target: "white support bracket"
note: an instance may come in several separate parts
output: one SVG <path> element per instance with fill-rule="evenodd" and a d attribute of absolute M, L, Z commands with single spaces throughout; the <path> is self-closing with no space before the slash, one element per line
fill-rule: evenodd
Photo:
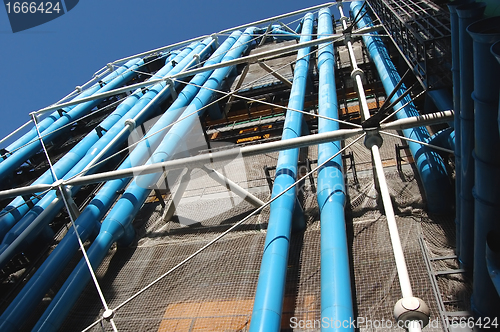
<path fill-rule="evenodd" d="M 220 47 L 219 46 L 219 43 L 218 34 L 215 33 L 211 35 L 211 37 L 214 41 L 215 39 L 216 48 Z"/>
<path fill-rule="evenodd" d="M 289 26 L 284 23 L 280 22 L 278 22 L 282 28 L 283 28 L 287 31 L 293 34 L 298 34 L 293 30 L 289 27 Z"/>
<path fill-rule="evenodd" d="M 283 83 L 289 87 L 291 88 L 292 86 L 292 82 L 291 82 L 283 76 L 276 71 L 274 70 L 262 61 L 258 61 L 259 66 L 281 81 Z"/>
<path fill-rule="evenodd" d="M 200 62 L 201 63 L 200 55 L 198 54 L 194 54 L 193 56 L 193 60 L 194 58 L 197 65 L 196 67 L 199 66 Z"/>
<path fill-rule="evenodd" d="M 265 42 L 267 38 L 267 36 L 271 30 L 272 26 L 272 22 L 273 23 L 272 21 L 268 26 L 265 32 L 262 37 L 262 38 L 258 46 L 262 46 Z"/>
<path fill-rule="evenodd" d="M 242 198 L 249 203 L 256 207 L 262 207 L 265 203 L 257 197 L 222 174 L 213 169 L 203 166 L 200 168 L 205 171 L 211 178 L 219 183 L 235 194 Z"/>
<path fill-rule="evenodd" d="M 169 85 L 170 93 L 171 95 L 173 100 L 176 100 L 178 95 L 175 89 L 175 85 L 172 79 L 166 79 L 165 81 L 167 85 L 168 87 Z"/>

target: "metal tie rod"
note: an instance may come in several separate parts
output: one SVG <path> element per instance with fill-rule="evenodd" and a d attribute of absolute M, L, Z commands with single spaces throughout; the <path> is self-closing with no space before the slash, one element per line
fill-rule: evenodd
<path fill-rule="evenodd" d="M 67 185 L 82 185 L 124 178 L 132 177 L 139 174 L 145 174 L 161 172 L 172 169 L 177 169 L 187 167 L 200 167 L 215 160 L 217 161 L 234 159 L 237 156 L 246 157 L 293 148 L 297 148 L 320 144 L 344 139 L 364 133 L 364 128 L 357 128 L 355 129 L 341 129 L 336 131 L 320 134 L 310 135 L 283 141 L 273 142 L 249 146 L 210 153 L 154 164 L 134 167 L 127 169 L 107 172 L 80 177 L 63 182 Z M 389 123 L 381 124 L 379 128 L 370 129 L 371 133 L 381 130 L 398 130 L 428 125 L 441 123 L 453 120 L 454 116 L 454 111 L 443 111 L 394 121 Z M 53 189 L 54 185 L 41 184 L 32 186 L 0 191 L 0 199 L 41 192 L 47 190 Z"/>

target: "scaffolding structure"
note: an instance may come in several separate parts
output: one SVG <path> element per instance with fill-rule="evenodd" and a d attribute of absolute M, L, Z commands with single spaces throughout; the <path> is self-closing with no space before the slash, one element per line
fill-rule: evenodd
<path fill-rule="evenodd" d="M 400 53 L 419 80 L 422 85 L 429 89 L 448 88 L 452 86 L 450 69 L 451 59 L 451 31 L 449 14 L 430 0 L 412 0 L 408 1 L 384 0 L 375 0 L 368 3 L 384 26 L 385 31 L 391 38 Z"/>

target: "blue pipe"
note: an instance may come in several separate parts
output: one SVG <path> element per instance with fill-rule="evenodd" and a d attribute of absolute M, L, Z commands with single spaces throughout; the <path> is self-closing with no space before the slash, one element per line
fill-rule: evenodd
<path fill-rule="evenodd" d="M 460 61 L 459 44 L 458 21 L 458 16 L 455 9 L 466 1 L 455 1 L 447 5 L 448 6 L 450 13 L 451 38 L 452 48 L 452 68 L 453 90 L 453 107 L 455 116 L 454 119 L 454 125 L 456 138 L 455 153 L 455 170 L 456 174 L 455 179 L 455 217 L 456 239 L 456 243 L 455 250 L 458 257 L 460 254 L 460 229 L 461 225 L 460 206 L 461 180 L 460 176 L 461 172 L 460 139 L 461 139 L 460 130 Z"/>
<path fill-rule="evenodd" d="M 487 234 L 486 253 L 486 263 L 489 275 L 496 290 L 498 296 L 500 296 L 500 240 L 499 233 L 495 232 L 491 232 Z"/>
<path fill-rule="evenodd" d="M 75 230 L 72 226 L 69 231 L 51 254 L 37 270 L 13 301 L 0 317 L 0 330 L 5 331 L 18 331 L 26 321 L 26 313 L 32 313 L 36 308 L 51 286 L 55 282 L 80 246 L 79 245 L 75 235 Z M 79 221 L 76 226 L 81 239 L 85 241 L 97 233 L 98 233 L 100 225 L 98 221 L 100 216 L 104 215 L 105 211 L 101 211 L 102 201 L 104 194 L 102 189 L 97 197 L 93 199 L 80 216 Z M 117 195 L 116 191 L 111 190 L 108 194 L 112 197 Z M 123 181 L 125 186 L 127 182 L 126 179 L 114 180 L 114 182 Z"/>
<path fill-rule="evenodd" d="M 301 32 L 303 27 L 304 19 L 301 19 L 301 20 L 295 29 L 295 31 L 297 34 L 301 34 L 299 33 Z"/>
<path fill-rule="evenodd" d="M 500 138 L 496 122 L 498 110 L 500 81 L 500 65 L 490 51 L 492 44 L 500 39 L 500 17 L 493 17 L 472 23 L 467 29 L 473 40 L 474 72 L 474 90 L 473 95 L 475 110 L 475 144 L 474 148 L 475 172 L 474 196 L 475 200 L 474 257 L 472 307 L 475 315 L 479 317 L 492 317 L 499 316 L 500 299 L 497 295 L 493 284 L 488 274 L 485 257 L 486 241 L 487 234 L 491 231 L 500 231 L 500 224 L 497 219 L 500 214 L 500 153 Z"/>
<path fill-rule="evenodd" d="M 97 130 L 92 131 L 52 167 L 57 177 L 61 178 L 69 172 L 80 161 L 87 155 L 95 155 L 99 150 L 92 149 L 92 146 L 98 142 L 100 137 Z M 0 219 L 0 239 L 4 240 L 6 234 L 29 211 L 29 208 L 27 204 L 22 205 L 24 201 L 24 197 L 16 197 L 2 212 L 3 216 Z M 118 120 L 124 116 L 137 101 L 140 97 L 138 93 L 130 96 L 117 107 L 115 111 L 106 118 L 99 126 L 106 132 L 110 130 L 112 126 L 116 124 Z M 33 184 L 48 184 L 54 182 L 52 175 L 51 170 L 47 170 L 44 174 L 37 179 Z M 42 212 L 44 208 L 40 209 L 40 205 L 44 205 L 37 200 L 32 203 L 36 204 L 32 211 L 38 214 Z M 50 199 L 49 202 L 56 196 L 54 192 Z"/>
<path fill-rule="evenodd" d="M 459 116 L 461 137 L 460 142 L 460 152 L 461 160 L 460 173 L 456 173 L 460 178 L 461 185 L 460 192 L 460 203 L 456 209 L 460 209 L 461 223 L 461 227 L 460 252 L 459 259 L 462 266 L 467 269 L 471 269 L 473 265 L 474 255 L 474 198 L 472 194 L 472 189 L 474 185 L 474 161 L 472 154 L 474 143 L 474 103 L 471 95 L 474 89 L 474 85 L 473 81 L 474 75 L 473 69 L 472 39 L 466 31 L 467 26 L 476 21 L 482 18 L 486 5 L 485 3 L 479 2 L 458 6 L 456 9 L 459 19 L 460 67 L 460 112 Z"/>
<path fill-rule="evenodd" d="M 59 201 L 58 205 L 53 205 L 53 201 L 56 197 L 56 192 L 52 191 L 47 194 L 37 203 L 36 207 L 26 214 L 24 218 L 19 222 L 8 232 L 0 246 L 0 267 L 4 266 L 15 254 L 21 251 L 28 245 L 34 241 L 37 236 L 44 228 L 57 214 L 63 206 L 63 202 Z M 148 91 L 144 93 L 140 90 L 127 98 L 118 108 L 123 109 L 122 113 L 126 113 L 122 118 L 129 119 L 133 119 L 136 124 L 141 124 L 156 111 L 157 106 L 169 95 L 163 91 L 167 83 L 162 82 L 154 85 Z M 111 149 L 120 145 L 127 139 L 128 132 L 124 132 L 125 125 L 125 121 L 113 121 L 116 123 L 89 149 L 87 146 L 84 152 L 90 151 L 64 176 L 64 180 L 70 178 L 78 174 L 104 149 L 108 149 L 108 154 L 102 157 L 106 157 L 112 153 Z M 209 38 L 202 43 L 196 42 L 185 48 L 181 53 L 174 57 L 173 62 L 178 63 L 174 69 L 174 65 L 167 58 L 166 65 L 155 74 L 150 80 L 153 80 L 173 73 L 174 74 L 178 73 L 190 63 L 193 59 L 189 55 L 197 54 L 212 40 Z M 153 106 L 143 111 L 153 98 L 160 93 L 162 91 L 162 98 L 158 99 Z M 36 218 L 51 205 L 51 210 L 48 215 L 43 218 Z M 72 195 L 76 194 L 80 187 L 71 188 Z M 22 238 L 22 242 L 17 241 L 16 245 L 11 243 L 18 237 Z M 94 167 L 88 172 L 93 174 L 99 167 Z M 122 137 L 116 138 L 122 132 Z M 114 147 L 109 147 L 112 141 Z M 30 227 L 29 231 L 26 231 L 29 225 Z M 130 104 L 126 100 L 131 100 Z M 36 226 L 32 223 L 36 221 Z"/>
<path fill-rule="evenodd" d="M 449 93 L 446 89 L 432 89 L 434 90 L 429 90 L 428 89 L 427 94 L 431 99 L 434 104 L 439 111 L 452 110 L 454 109 L 453 100 Z M 454 123 L 450 123 L 450 127 L 454 127 Z"/>
<path fill-rule="evenodd" d="M 43 140 L 45 144 L 47 144 L 71 129 L 68 125 L 65 129 L 58 130 L 69 123 L 83 116 L 87 113 L 94 107 L 99 104 L 101 100 L 93 100 L 78 105 L 58 119 L 42 132 L 41 135 L 44 136 Z M 11 175 L 14 170 L 25 162 L 31 156 L 41 149 L 41 145 L 38 139 L 32 140 L 30 144 L 18 150 L 8 158 L 4 162 L 0 163 L 0 181 Z M 121 86 L 137 75 L 137 73 L 133 70 L 127 70 L 131 67 L 123 66 L 120 67 L 117 71 L 120 75 L 101 88 L 95 93 L 100 93 L 108 91 Z"/>
<path fill-rule="evenodd" d="M 94 143 L 100 138 L 96 131 L 92 131 L 69 152 L 54 165 L 54 171 L 57 177 L 61 178 L 83 157 Z M 29 205 L 25 203 L 24 197 L 17 197 L 8 204 L 0 213 L 0 240 L 3 240 L 5 235 L 30 209 Z M 108 128 L 114 124 L 113 118 L 117 117 L 121 117 L 124 113 L 122 108 L 116 110 L 105 120 L 101 123 L 101 127 Z M 31 184 L 33 185 L 40 184 L 48 184 L 54 182 L 51 171 L 47 170 L 44 174 Z M 142 59 L 134 59 L 126 63 L 124 68 L 131 68 L 133 71 L 143 65 Z M 123 107 L 127 104 L 132 105 L 136 102 L 129 99 L 123 103 Z M 39 199 L 34 198 L 32 202 L 36 205 Z"/>
<path fill-rule="evenodd" d="M 88 251 L 88 256 L 95 269 L 103 260 L 113 242 L 121 239 L 131 227 L 131 222 L 149 194 L 150 190 L 143 188 L 133 181 L 124 194 L 119 200 L 103 222 L 98 236 Z M 34 331 L 50 331 L 57 330 L 79 295 L 90 279 L 87 266 L 84 261 L 81 261 L 51 303 L 35 327 Z M 222 61 L 226 61 L 238 57 L 244 52 L 255 28 L 248 28 L 244 34 L 240 32 L 233 32 L 218 49 L 207 65 L 221 61 L 223 54 L 227 52 Z M 186 134 L 186 123 L 193 123 L 197 117 L 192 116 L 174 125 L 155 152 L 163 152 L 171 157 L 180 146 L 178 136 L 182 133 Z M 180 116 L 183 116 L 199 110 L 199 116 L 205 112 L 199 108 L 208 103 L 213 96 L 214 92 L 210 90 L 202 89 Z M 198 74 L 206 77 L 210 76 L 203 86 L 212 89 L 216 89 L 220 87 L 223 81 L 232 68 L 227 67 Z M 148 162 L 152 162 L 153 156 Z"/>
<path fill-rule="evenodd" d="M 435 145 L 449 149 L 455 151 L 456 147 L 455 142 L 456 136 L 455 134 L 457 131 L 453 123 L 451 123 L 449 128 L 444 129 L 433 135 L 426 143 Z M 435 90 L 429 90 L 427 94 L 433 102 L 439 112 L 440 111 L 453 110 L 454 106 L 453 101 L 447 90 L 443 89 L 437 89 Z"/>
<path fill-rule="evenodd" d="M 284 296 L 293 213 L 296 200 L 296 188 L 294 187 L 286 193 L 271 203 L 270 215 L 254 304 L 250 327 L 250 331 L 280 331 L 281 318 Z M 272 197 L 276 196 L 296 181 L 299 149 L 290 149 L 288 150 L 280 151 L 277 164 L 275 181 L 273 186 Z M 306 47 L 298 51 L 297 59 L 289 102 L 289 108 L 302 110 L 303 108 L 308 73 L 310 48 Z M 282 141 L 301 136 L 302 118 L 302 113 L 295 112 L 288 110 L 286 116 L 282 137 Z M 313 25 L 313 15 L 308 13 L 303 20 L 302 31 L 300 41 L 302 43 L 311 40 Z"/>
<path fill-rule="evenodd" d="M 494 55 L 498 62 L 500 62 L 500 42 L 497 42 L 492 45 L 491 50 L 492 54 Z M 498 119 L 499 133 L 500 131 L 500 111 L 499 111 Z M 500 110 L 500 103 L 499 105 L 499 110 Z"/>
<path fill-rule="evenodd" d="M 321 235 L 321 317 L 338 322 L 351 321 L 355 319 L 353 309 L 347 237 L 344 212 L 345 204 L 345 189 L 342 165 L 342 157 L 340 154 L 318 170 L 317 185 L 317 200 L 320 211 Z M 319 114 L 331 118 L 338 119 L 338 106 L 336 90 L 334 68 L 335 64 L 333 43 L 327 46 L 320 44 L 318 57 L 319 77 Z M 333 34 L 333 28 L 330 10 L 326 8 L 319 11 L 318 33 L 319 39 Z M 337 141 L 318 145 L 318 164 L 322 164 L 341 149 L 341 141 Z M 319 133 L 339 130 L 339 122 L 318 118 Z M 328 328 L 335 329 L 334 324 L 323 324 L 322 331 Z M 344 328 L 343 331 L 354 331 L 354 328 Z"/>
<path fill-rule="evenodd" d="M 449 128 L 444 129 L 436 133 L 432 136 L 430 138 L 426 143 L 453 150 L 455 149 L 455 132 L 453 128 L 449 127 Z"/>
<path fill-rule="evenodd" d="M 25 312 L 32 312 L 73 256 L 79 247 L 72 227 L 70 233 L 68 233 L 30 280 L 23 288 L 19 294 L 0 317 L 0 330 L 19 329 L 22 323 Z M 117 198 L 119 190 L 124 190 L 130 179 L 118 179 L 107 182 L 95 197 L 83 211 L 75 222 L 82 240 L 86 241 L 95 229 L 99 230 L 100 225 L 97 221 L 102 219 Z M 150 135 L 159 131 L 175 121 L 180 115 L 184 109 L 192 100 L 200 89 L 196 86 L 203 85 L 209 76 L 203 75 L 197 75 L 190 81 L 195 85 L 187 85 L 179 94 L 175 101 L 153 126 L 146 135 Z M 118 169 L 126 169 L 143 163 L 148 157 L 148 151 L 155 150 L 168 129 L 164 129 L 161 133 L 152 136 L 139 143 Z M 214 63 L 209 60 L 209 64 Z"/>
<path fill-rule="evenodd" d="M 272 27 L 271 34 L 273 34 L 273 39 L 279 41 L 299 40 L 300 39 L 300 35 L 295 33 L 292 33 L 289 31 L 284 30 L 280 25 L 273 25 Z"/>
<path fill-rule="evenodd" d="M 444 214 L 452 212 L 453 201 L 451 193 L 452 191 L 451 186 L 442 157 L 437 153 L 426 147 L 414 142 L 408 142 L 409 147 L 413 157 L 422 182 L 426 197 L 428 210 L 432 213 Z M 375 64 L 386 93 L 389 94 L 401 79 L 380 37 L 373 36 L 377 33 L 373 33 L 370 35 L 363 35 L 363 40 L 369 53 L 371 58 Z M 404 136 L 413 139 L 425 142 L 431 137 L 425 127 L 417 127 L 403 130 Z M 409 104 L 395 115 L 399 119 L 420 115 L 411 101 Z M 357 25 L 360 28 L 373 25 L 371 18 L 367 14 L 360 19 Z M 363 3 L 358 1 L 351 2 L 351 8 L 353 15 L 357 15 L 360 10 Z M 407 96 L 393 107 L 398 109 L 411 100 L 410 96 Z M 394 96 L 393 100 L 397 98 L 405 91 L 404 84 Z"/>
<path fill-rule="evenodd" d="M 100 84 L 107 84 L 120 74 L 115 70 L 97 83 L 93 85 L 89 88 L 83 91 L 78 95 L 71 100 L 74 101 L 90 96 L 94 94 L 98 91 L 101 86 Z M 63 113 L 67 113 L 77 105 L 73 105 L 54 112 L 42 120 L 38 124 L 38 129 L 42 132 L 58 119 L 62 116 Z M 23 146 L 28 143 L 37 136 L 37 131 L 34 126 L 29 132 L 25 134 L 10 145 L 5 149 L 9 152 L 12 152 Z M 133 59 L 126 63 L 125 66 L 129 67 L 135 64 L 140 59 Z M 0 162 L 4 161 L 0 158 Z"/>

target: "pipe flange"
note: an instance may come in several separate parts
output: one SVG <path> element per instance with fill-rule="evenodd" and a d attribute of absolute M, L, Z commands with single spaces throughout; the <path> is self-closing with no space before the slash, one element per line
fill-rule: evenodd
<path fill-rule="evenodd" d="M 115 71 L 114 70 L 114 67 L 112 63 L 108 63 L 107 66 L 108 70 L 111 72 Z"/>
<path fill-rule="evenodd" d="M 193 59 L 195 59 L 197 64 L 200 64 L 201 61 L 200 56 L 199 54 L 194 54 L 193 57 Z"/>
<path fill-rule="evenodd" d="M 383 139 L 380 134 L 378 130 L 378 128 L 371 128 L 369 129 L 365 129 L 365 131 L 366 135 L 364 140 L 364 144 L 367 149 L 371 150 L 372 146 L 376 145 L 380 148 L 381 147 L 383 143 Z"/>
<path fill-rule="evenodd" d="M 114 311 L 110 309 L 106 309 L 108 310 L 105 310 L 102 316 L 104 320 L 108 321 L 109 322 L 114 316 Z"/>
<path fill-rule="evenodd" d="M 399 300 L 396 304 L 394 308 L 394 315 L 395 319 L 399 322 L 403 322 L 404 324 L 408 324 L 412 321 L 417 321 L 421 324 L 422 328 L 426 326 L 429 323 L 430 313 L 429 307 L 427 305 L 422 299 L 415 297 L 406 297 Z"/>
<path fill-rule="evenodd" d="M 348 21 L 348 17 L 344 16 L 342 16 L 341 18 L 340 16 L 340 20 L 339 18 L 341 24 L 343 25 L 344 21 L 345 21 L 347 25 Z M 338 6 L 342 6 L 343 5 L 339 2 L 337 2 L 338 4 Z"/>
<path fill-rule="evenodd" d="M 355 80 L 356 78 L 356 76 L 360 76 L 361 79 L 365 78 L 364 77 L 364 71 L 362 69 L 358 68 L 354 69 L 351 73 L 351 78 Z"/>
<path fill-rule="evenodd" d="M 124 125 L 128 127 L 129 131 L 133 131 L 136 127 L 136 123 L 135 120 L 131 119 L 127 119 L 126 121 L 125 119 Z"/>

